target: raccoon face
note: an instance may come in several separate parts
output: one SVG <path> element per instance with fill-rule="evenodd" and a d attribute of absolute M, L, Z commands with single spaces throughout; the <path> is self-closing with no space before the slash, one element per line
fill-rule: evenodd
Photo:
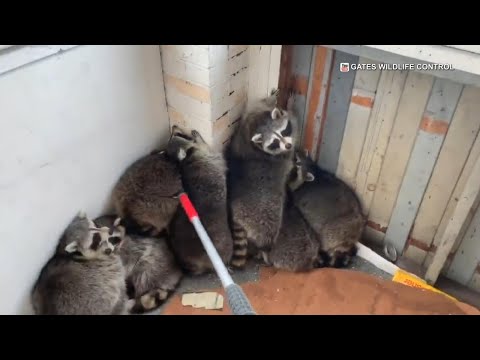
<path fill-rule="evenodd" d="M 115 247 L 109 240 L 110 234 L 109 235 L 110 229 L 106 227 L 97 228 L 92 220 L 86 217 L 81 220 L 84 226 L 83 232 L 79 232 L 74 236 L 69 238 L 66 246 L 65 251 L 77 258 L 81 258 L 89 260 L 103 258 L 107 257 L 114 253 Z"/>
<path fill-rule="evenodd" d="M 293 129 L 292 124 L 288 112 L 287 112 L 276 107 L 270 112 L 265 112 L 261 120 L 259 125 L 256 129 L 254 134 L 251 139 L 254 146 L 271 155 L 276 155 L 294 150 Z"/>
<path fill-rule="evenodd" d="M 114 247 L 114 251 L 117 251 L 121 246 L 122 245 L 126 235 L 126 229 L 122 222 L 122 219 L 119 217 L 117 217 L 114 222 L 112 227 L 109 229 L 109 233 L 108 242 L 110 244 Z"/>
<path fill-rule="evenodd" d="M 309 171 L 308 167 L 308 163 L 304 157 L 297 152 L 295 154 L 295 165 L 293 168 L 288 181 L 288 185 L 291 191 L 295 191 L 306 182 L 311 182 L 315 180 L 315 177 L 312 172 Z M 306 151 L 304 156 L 308 156 L 308 152 Z"/>
<path fill-rule="evenodd" d="M 197 130 L 193 130 L 189 131 L 185 129 L 183 129 L 176 125 L 172 127 L 171 135 L 166 150 L 169 157 L 176 159 L 180 162 L 186 158 L 192 155 L 194 151 L 198 148 L 202 146 L 207 146 L 206 142 L 203 139 L 200 134 Z"/>

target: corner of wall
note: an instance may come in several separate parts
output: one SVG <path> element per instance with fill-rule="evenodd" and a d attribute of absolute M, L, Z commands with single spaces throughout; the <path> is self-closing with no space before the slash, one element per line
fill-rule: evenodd
<path fill-rule="evenodd" d="M 222 148 L 230 139 L 236 124 L 249 101 L 267 95 L 271 88 L 277 86 L 279 70 L 281 46 L 264 45 L 260 46 L 246 45 L 161 45 L 161 54 L 166 98 L 170 124 L 193 128 L 200 132 L 208 143 L 218 149 Z"/>

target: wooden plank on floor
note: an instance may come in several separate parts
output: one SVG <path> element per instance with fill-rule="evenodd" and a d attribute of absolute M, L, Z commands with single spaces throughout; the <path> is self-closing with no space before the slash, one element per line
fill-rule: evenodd
<path fill-rule="evenodd" d="M 480 134 L 477 134 L 477 136 L 471 150 L 461 174 L 457 182 L 454 190 L 450 198 L 439 225 L 437 228 L 433 241 L 433 246 L 438 247 L 441 238 L 452 215 L 459 198 L 471 173 L 476 160 L 480 155 Z M 466 221 L 463 225 L 461 229 L 456 242 L 453 247 L 451 253 L 455 253 L 457 250 L 461 240 L 464 236 L 470 222 L 473 217 L 474 211 L 470 212 Z M 478 206 L 479 200 L 477 200 L 472 208 L 476 209 Z M 428 265 L 426 261 L 425 259 L 425 265 Z"/>
<path fill-rule="evenodd" d="M 447 274 L 449 278 L 463 285 L 467 285 L 474 273 L 480 260 L 480 211 L 478 208 L 464 237 L 463 238 L 450 267 Z"/>
<path fill-rule="evenodd" d="M 379 80 L 381 74 L 381 70 L 357 70 L 354 83 L 341 147 L 337 166 L 336 175 L 352 187 L 355 188 L 355 182 L 359 163 L 371 113 Z M 366 58 L 360 58 L 358 63 L 367 64 L 378 64 Z"/>
<path fill-rule="evenodd" d="M 469 86 L 464 88 L 447 134 L 442 147 L 417 215 L 415 221 L 411 236 L 418 241 L 430 246 L 443 214 L 445 210 L 466 162 L 469 154 L 480 128 L 480 88 Z M 425 262 L 423 257 L 421 263 Z"/>
<path fill-rule="evenodd" d="M 322 137 L 323 126 L 325 115 L 328 96 L 328 85 L 332 68 L 333 50 L 320 46 L 315 46 L 312 64 L 310 72 L 310 81 L 307 99 L 307 114 L 303 134 L 303 143 L 305 148 L 308 149 L 314 160 L 316 160 L 319 139 Z"/>
<path fill-rule="evenodd" d="M 435 254 L 434 250 L 437 250 L 434 248 L 429 251 L 425 257 L 425 262 L 424 260 L 423 267 L 424 269 L 428 268 L 431 264 L 433 260 L 433 258 Z M 451 252 L 448 256 L 446 261 L 441 271 L 442 276 L 447 276 L 449 266 L 450 266 L 454 256 L 455 255 Z"/>
<path fill-rule="evenodd" d="M 352 91 L 355 75 L 355 71 L 344 72 L 340 72 L 340 63 L 357 64 L 359 59 L 355 56 L 341 52 L 335 52 L 333 63 L 333 68 L 332 75 L 329 86 L 330 86 L 323 136 L 320 140 L 320 145 L 318 159 L 318 164 L 324 169 L 332 173 L 336 172 L 338 162 L 338 158 L 342 142 Z"/>
<path fill-rule="evenodd" d="M 462 227 L 462 228 L 453 247 L 451 254 L 452 255 L 454 256 L 458 250 L 461 244 L 461 242 L 468 228 L 469 227 L 474 215 L 479 207 L 480 203 L 480 197 L 478 198 L 477 198 L 471 210 L 467 219 Z"/>
<path fill-rule="evenodd" d="M 433 259 L 432 263 L 427 270 L 425 277 L 426 281 L 431 284 L 435 283 L 456 240 L 460 230 L 473 206 L 474 203 L 480 194 L 480 158 L 478 158 L 464 188 L 450 220 L 442 237 Z M 472 266 L 472 274 L 480 260 L 472 256 L 475 262 Z M 464 285 L 471 278 L 471 272 L 469 278 L 465 280 Z M 463 241 L 472 242 L 468 237 Z M 452 266 L 458 265 L 454 259 Z M 478 236 L 473 234 L 474 237 L 478 240 Z M 463 272 L 460 276 L 466 276 Z M 473 244 L 479 248 L 478 244 Z M 469 255 L 468 260 L 472 259 Z M 480 250 L 478 254 L 480 257 Z M 469 270 L 467 267 L 467 274 Z M 471 250 L 475 250 L 473 247 Z"/>
<path fill-rule="evenodd" d="M 377 236 L 383 240 L 397 197 L 401 184 L 415 140 L 419 125 L 421 120 L 435 79 L 431 76 L 411 71 L 407 77 L 390 138 L 378 182 L 377 188 L 375 192 L 369 214 L 369 225 L 375 229 L 383 229 Z"/>
<path fill-rule="evenodd" d="M 402 183 L 386 234 L 385 241 L 390 243 L 394 246 L 399 254 L 402 254 L 423 196 L 431 175 L 461 93 L 463 85 L 446 80 L 437 78 L 434 83 L 432 91 L 416 139 Z"/>
<path fill-rule="evenodd" d="M 408 72 L 406 71 L 382 71 L 379 82 L 378 88 L 370 118 L 367 132 L 358 168 L 356 180 L 356 190 L 362 203 L 364 213 L 368 215 L 377 184 L 378 179 L 394 122 Z"/>

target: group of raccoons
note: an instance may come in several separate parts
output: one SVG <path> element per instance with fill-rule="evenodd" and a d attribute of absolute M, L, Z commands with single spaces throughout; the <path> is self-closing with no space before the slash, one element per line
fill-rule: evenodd
<path fill-rule="evenodd" d="M 277 105 L 278 91 L 272 91 L 271 95 L 244 112 L 231 141 L 224 152 L 214 151 L 196 130 L 187 130 L 173 125 L 166 149 L 156 150 L 136 161 L 126 169 L 113 190 L 112 197 L 115 213 L 91 219 L 84 213 L 78 213 L 64 231 L 54 254 L 42 269 L 30 295 L 35 314 L 131 314 L 149 312 L 159 307 L 177 287 L 184 273 L 198 275 L 214 270 L 199 238 L 178 200 L 178 194 L 186 192 L 197 210 L 201 220 L 220 256 L 230 271 L 244 268 L 248 258 L 253 257 L 270 266 L 292 272 L 302 272 L 321 267 L 345 267 L 356 253 L 356 244 L 360 239 L 366 221 L 356 194 L 345 183 L 318 167 L 305 151 L 299 150 L 297 144 L 297 121 L 292 110 L 292 96 L 284 110 Z"/>

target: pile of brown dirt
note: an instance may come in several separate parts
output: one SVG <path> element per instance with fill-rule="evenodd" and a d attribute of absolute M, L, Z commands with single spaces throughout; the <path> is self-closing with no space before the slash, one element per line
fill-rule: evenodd
<path fill-rule="evenodd" d="M 480 315 L 479 310 L 467 304 L 453 301 L 443 295 L 427 290 L 415 288 L 378 278 L 365 273 L 350 270 L 328 269 L 320 269 L 308 273 L 296 274 L 283 271 L 278 271 L 271 268 L 262 268 L 259 282 L 241 284 L 244 290 L 258 315 L 333 315 L 337 314 L 348 315 L 421 315 Z M 207 310 L 181 306 L 181 295 L 176 295 L 167 305 L 162 314 L 167 315 L 227 315 L 231 313 L 225 298 L 223 310 Z M 223 289 L 215 289 L 220 293 L 224 295 Z"/>

